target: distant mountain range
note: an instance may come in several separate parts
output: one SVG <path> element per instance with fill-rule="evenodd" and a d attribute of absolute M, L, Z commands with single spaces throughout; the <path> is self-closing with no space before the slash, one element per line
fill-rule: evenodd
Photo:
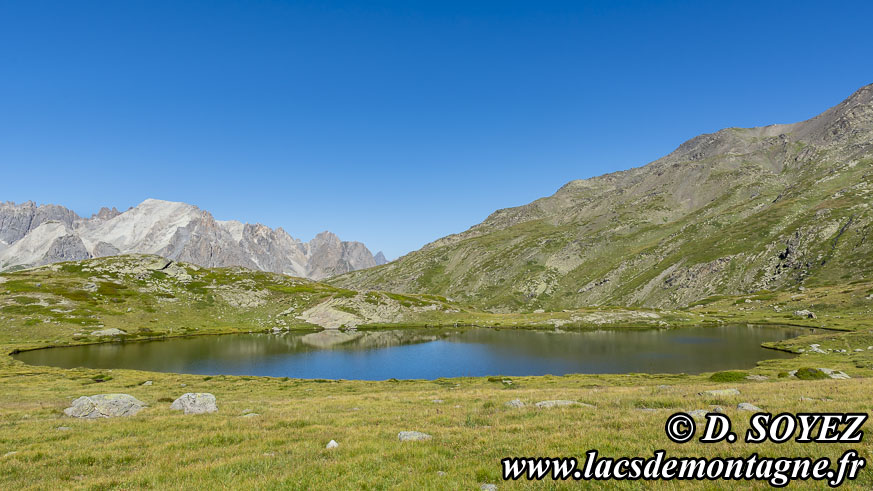
<path fill-rule="evenodd" d="M 341 275 L 330 282 L 347 288 L 444 295 L 497 311 L 569 308 L 602 305 L 668 307 L 685 306 L 714 295 L 730 295 L 829 284 L 842 284 L 873 278 L 873 85 L 866 85 L 843 102 L 808 121 L 754 128 L 731 128 L 693 138 L 668 155 L 643 167 L 567 183 L 553 195 L 519 207 L 499 210 L 467 231 L 442 238 L 385 266 Z"/>
<path fill-rule="evenodd" d="M 314 279 L 322 279 L 343 273 L 386 263 L 385 256 L 380 252 L 375 256 L 360 242 L 341 241 L 336 235 L 326 231 L 307 242 L 294 238 L 281 228 L 272 229 L 264 225 L 215 220 L 210 213 L 190 204 L 149 199 L 124 212 L 106 208 L 89 218 L 83 218 L 65 207 L 51 204 L 37 205 L 32 202 L 17 204 L 9 202 L 0 204 L 0 271 L 25 268 L 57 262 L 133 253 L 154 254 L 207 267 L 241 266 L 250 269 L 267 271 Z"/>

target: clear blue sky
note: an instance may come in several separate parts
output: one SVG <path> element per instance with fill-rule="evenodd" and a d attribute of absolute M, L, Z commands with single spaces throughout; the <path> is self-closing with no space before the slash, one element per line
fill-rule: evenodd
<path fill-rule="evenodd" d="M 149 197 L 189 202 L 212 212 L 218 218 L 264 223 L 306 240 L 325 228 L 396 257 L 441 236 L 466 229 L 499 208 L 520 205 L 549 194 L 568 181 L 645 164 L 665 154 L 690 137 L 729 126 L 749 126 L 806 119 L 841 101 L 862 85 L 873 82 L 873 2 L 515 2 L 435 1 L 431 2 L 79 1 L 0 0 L 0 200 L 58 202 L 88 216 L 104 205 L 125 209 Z"/>

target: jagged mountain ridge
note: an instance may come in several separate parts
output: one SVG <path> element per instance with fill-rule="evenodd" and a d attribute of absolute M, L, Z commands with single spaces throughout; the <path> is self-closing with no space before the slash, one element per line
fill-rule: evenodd
<path fill-rule="evenodd" d="M 873 85 L 866 85 L 840 104 L 805 122 L 753 128 L 730 128 L 690 139 L 668 155 L 643 167 L 567 183 L 553 195 L 519 207 L 500 210 L 464 232 L 438 240 L 383 267 L 343 275 L 333 280 L 335 284 L 359 289 L 376 288 L 394 291 L 441 294 L 497 310 L 542 308 L 553 309 L 610 304 L 668 307 L 687 305 L 713 294 L 735 294 L 828 282 L 847 282 L 873 274 L 873 250 L 867 236 L 871 226 L 870 195 L 873 189 Z"/>
<path fill-rule="evenodd" d="M 73 211 L 58 205 L 37 205 L 30 201 L 19 205 L 9 202 L 0 204 L 0 271 L 42 265 L 56 262 L 134 253 L 154 254 L 207 267 L 237 266 L 315 279 L 322 279 L 338 274 L 384 263 L 384 254 L 375 256 L 360 242 L 341 241 L 335 234 L 325 231 L 306 243 L 292 237 L 280 227 L 275 230 L 263 225 L 217 220 L 208 212 L 185 203 L 149 199 L 122 213 L 115 209 L 104 208 L 89 218 L 81 218 Z"/>

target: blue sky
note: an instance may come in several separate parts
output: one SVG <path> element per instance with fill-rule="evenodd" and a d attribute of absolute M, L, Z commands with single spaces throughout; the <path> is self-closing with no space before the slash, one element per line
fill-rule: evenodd
<path fill-rule="evenodd" d="M 87 216 L 105 205 L 126 209 L 149 197 L 188 202 L 212 212 L 218 218 L 264 223 L 306 240 L 325 228 L 395 258 L 441 236 L 466 229 L 499 208 L 521 205 L 551 193 L 568 181 L 642 165 L 669 152 L 686 139 L 725 127 L 792 122 L 812 117 L 873 80 L 872 2 L 453 2 L 79 1 L 0 1 L 0 200 L 59 203 Z"/>

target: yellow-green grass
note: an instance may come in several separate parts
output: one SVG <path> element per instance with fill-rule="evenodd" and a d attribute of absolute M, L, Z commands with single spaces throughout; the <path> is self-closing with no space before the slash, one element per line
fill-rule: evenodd
<path fill-rule="evenodd" d="M 579 488 L 578 482 L 504 483 L 500 480 L 500 459 L 509 456 L 582 456 L 591 448 L 606 456 L 650 456 L 655 449 L 664 449 L 672 456 L 745 456 L 755 452 L 768 456 L 839 457 L 847 448 L 855 448 L 868 460 L 871 456 L 871 443 L 852 444 L 674 444 L 664 435 L 664 422 L 670 413 L 723 406 L 742 436 L 752 413 L 734 410 L 738 402 L 749 402 L 771 412 L 871 412 L 873 389 L 868 379 L 805 381 L 777 379 L 716 384 L 701 376 L 663 375 L 591 375 L 512 377 L 512 384 L 480 378 L 447 379 L 434 381 L 345 381 L 323 382 L 256 377 L 210 377 L 117 370 L 60 369 L 26 366 L 4 357 L 0 374 L 0 485 L 3 489 L 80 487 L 94 489 L 142 487 L 169 488 L 263 488 L 474 489 L 487 481 L 503 488 L 528 487 Z M 75 396 L 118 392 L 131 394 L 150 405 L 135 417 L 87 421 L 63 417 L 62 411 Z M 185 392 L 211 392 L 217 396 L 219 413 L 185 416 L 169 409 L 170 401 Z M 571 399 L 597 406 L 544 409 L 531 408 L 531 403 L 551 399 Z M 406 430 L 424 431 L 434 437 L 429 441 L 400 443 L 396 433 Z M 742 394 L 722 399 L 698 395 L 704 389 L 736 387 Z M 873 483 L 869 470 L 863 470 L 855 486 L 868 490 Z M 524 400 L 529 406 L 520 410 L 504 406 L 511 399 Z M 611 489 L 619 483 L 591 483 L 586 486 Z M 331 438 L 340 443 L 339 449 L 324 449 Z M 624 482 L 622 488 L 644 488 L 646 484 Z M 245 409 L 259 413 L 259 417 L 241 418 Z M 94 382 L 95 375 L 112 376 L 107 382 Z M 822 488 L 821 483 L 800 483 L 799 487 Z M 753 487 L 741 482 L 730 486 Z"/>

